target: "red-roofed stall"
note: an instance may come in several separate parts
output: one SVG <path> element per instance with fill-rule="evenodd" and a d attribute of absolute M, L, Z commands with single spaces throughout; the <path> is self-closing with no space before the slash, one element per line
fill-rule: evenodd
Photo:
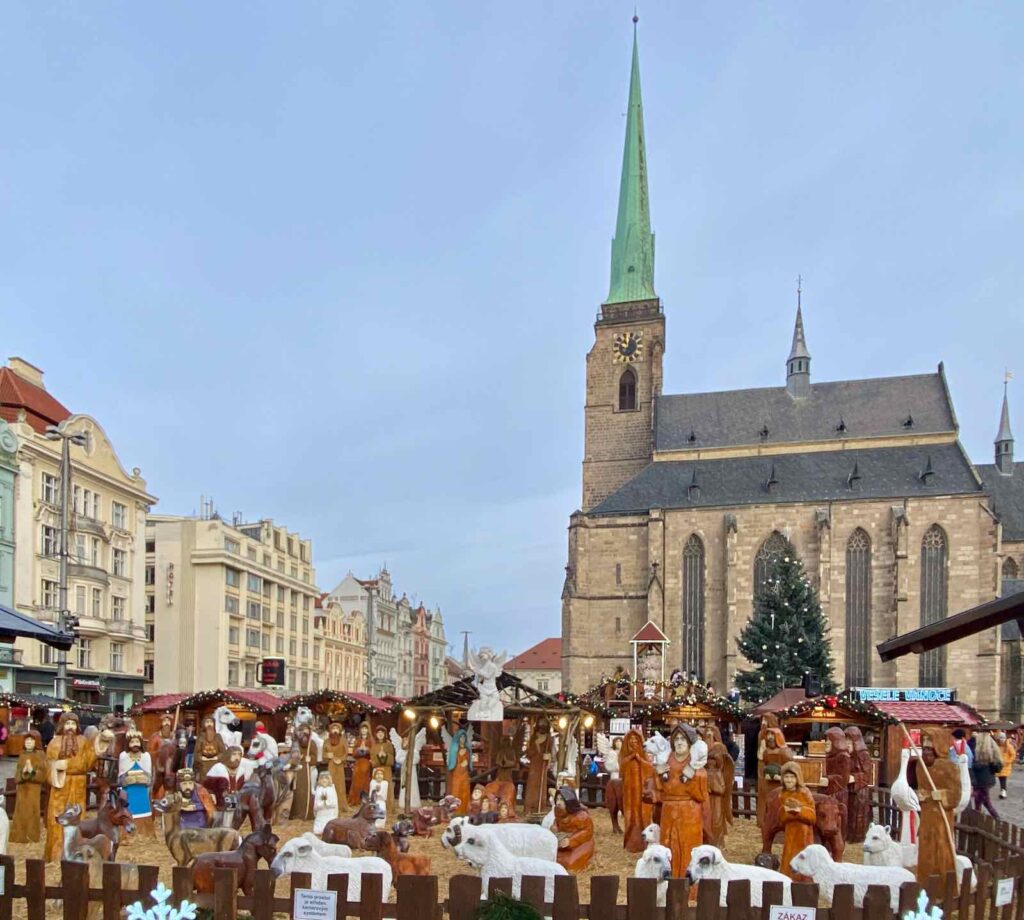
<path fill-rule="evenodd" d="M 284 736 L 284 717 L 277 714 L 285 698 L 263 690 L 247 689 L 220 689 L 189 694 L 182 693 L 160 694 L 148 697 L 130 711 L 143 735 L 158 731 L 161 717 L 165 712 L 176 716 L 180 725 L 192 721 L 198 728 L 205 717 L 221 706 L 228 706 L 241 722 L 244 741 L 248 741 L 252 734 L 255 721 L 262 721 L 267 731 L 280 741 Z"/>

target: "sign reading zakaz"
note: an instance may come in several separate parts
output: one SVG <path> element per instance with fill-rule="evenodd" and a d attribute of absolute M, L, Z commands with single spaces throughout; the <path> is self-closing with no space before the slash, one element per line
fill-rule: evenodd
<path fill-rule="evenodd" d="M 860 702 L 955 702 L 956 692 L 954 688 L 937 688 L 921 687 L 919 688 L 852 688 L 852 692 Z"/>

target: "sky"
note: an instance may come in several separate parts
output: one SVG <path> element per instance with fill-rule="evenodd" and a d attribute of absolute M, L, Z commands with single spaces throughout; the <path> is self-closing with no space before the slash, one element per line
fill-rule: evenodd
<path fill-rule="evenodd" d="M 12 1 L 0 13 L 0 348 L 44 368 L 47 388 L 71 409 L 98 418 L 127 469 L 139 465 L 161 513 L 194 513 L 205 494 L 225 517 L 270 518 L 312 539 L 318 584 L 327 591 L 350 570 L 365 578 L 386 562 L 398 592 L 442 609 L 450 642 L 522 649 L 559 631 L 568 516 L 580 503 L 585 357 L 607 285 L 628 91 L 633 2 L 463 3 L 234 2 L 157 4 Z M 639 35 L 658 291 L 667 313 L 666 393 L 783 384 L 799 276 L 815 381 L 928 372 L 944 360 L 967 452 L 989 463 L 1006 367 L 1022 375 L 1010 388 L 1013 424 L 1024 433 L 1022 338 L 1024 3 L 642 2 Z"/>

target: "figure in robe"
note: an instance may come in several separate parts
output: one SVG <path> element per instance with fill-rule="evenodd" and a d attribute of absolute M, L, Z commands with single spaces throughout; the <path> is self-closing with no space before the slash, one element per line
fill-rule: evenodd
<path fill-rule="evenodd" d="M 189 767 L 176 771 L 176 786 L 181 799 L 181 810 L 179 816 L 179 824 L 182 829 L 204 828 L 214 826 L 216 813 L 216 804 L 210 792 L 202 786 L 197 784 L 195 771 Z"/>
<path fill-rule="evenodd" d="M 394 765 L 396 761 L 396 752 L 395 745 L 389 740 L 387 729 L 382 725 L 377 725 L 374 731 L 374 742 L 371 747 L 371 764 L 374 772 L 381 770 L 387 783 L 386 795 L 379 798 L 384 805 L 389 816 L 394 812 Z"/>
<path fill-rule="evenodd" d="M 218 809 L 223 810 L 228 808 L 229 802 L 228 796 L 234 797 L 238 795 L 245 783 L 252 776 L 257 762 L 244 757 L 242 746 L 232 745 L 227 747 L 221 761 L 211 767 L 202 783 L 203 787 L 211 793 Z"/>
<path fill-rule="evenodd" d="M 143 735 L 138 731 L 133 729 L 126 732 L 125 741 L 128 749 L 120 753 L 118 760 L 118 782 L 124 791 L 127 798 L 128 809 L 135 818 L 150 817 L 152 813 L 150 793 L 153 776 L 153 763 L 149 751 L 143 749 Z"/>
<path fill-rule="evenodd" d="M 826 731 L 825 738 L 824 793 L 831 796 L 837 800 L 845 814 L 843 821 L 843 838 L 848 840 L 850 810 L 849 791 L 852 779 L 851 770 L 852 766 L 847 736 L 841 728 L 834 726 Z"/>
<path fill-rule="evenodd" d="M 333 719 L 329 724 L 327 737 L 324 742 L 323 749 L 323 759 L 327 767 L 326 775 L 330 777 L 337 794 L 337 807 L 348 813 L 346 798 L 346 786 L 345 767 L 349 755 L 348 742 L 344 733 L 342 724 Z"/>
<path fill-rule="evenodd" d="M 851 748 L 851 775 L 854 781 L 848 785 L 848 827 L 845 837 L 846 843 L 858 843 L 864 841 L 871 818 L 871 757 L 859 727 L 851 726 L 846 729 L 845 733 Z"/>
<path fill-rule="evenodd" d="M 519 753 L 522 747 L 522 735 L 520 729 L 513 735 L 502 735 L 498 743 L 494 758 L 494 764 L 497 768 L 496 781 L 503 782 L 514 782 L 513 773 L 519 766 Z"/>
<path fill-rule="evenodd" d="M 770 791 L 779 788 L 782 765 L 793 760 L 793 755 L 785 742 L 781 729 L 769 727 L 764 731 L 763 747 L 759 752 L 757 792 L 757 817 L 758 827 L 763 826 L 764 810 Z"/>
<path fill-rule="evenodd" d="M 712 725 L 704 727 L 703 731 L 708 748 L 706 771 L 708 783 L 708 806 L 705 812 L 704 842 L 724 849 L 728 827 L 733 823 L 732 800 L 735 766 L 717 727 Z"/>
<path fill-rule="evenodd" d="M 14 817 L 11 825 L 9 840 L 14 843 L 34 843 L 40 840 L 41 791 L 47 780 L 47 758 L 42 749 L 41 737 L 39 731 L 31 730 L 25 735 L 23 751 L 18 760 L 15 768 L 16 792 Z"/>
<path fill-rule="evenodd" d="M 341 801 L 334 782 L 329 771 L 324 771 L 319 774 L 314 796 L 314 816 L 313 833 L 321 836 L 327 823 L 339 816 L 339 802 Z"/>
<path fill-rule="evenodd" d="M 641 831 L 652 822 L 653 805 L 645 800 L 645 790 L 656 774 L 644 748 L 643 737 L 638 729 L 633 729 L 625 736 L 619 756 L 619 766 L 622 783 L 622 808 L 625 825 L 623 844 L 625 850 L 634 853 L 642 853 L 646 846 Z"/>
<path fill-rule="evenodd" d="M 702 844 L 702 805 L 708 798 L 707 775 L 703 768 L 693 772 L 690 762 L 691 746 L 698 736 L 689 725 L 681 725 L 674 729 L 670 737 L 671 751 L 661 773 L 655 775 L 656 800 L 661 804 L 660 826 L 661 830 L 661 843 L 672 851 L 672 877 L 684 877 L 690 864 L 692 849 Z"/>
<path fill-rule="evenodd" d="M 47 835 L 44 857 L 48 862 L 59 860 L 63 849 L 64 829 L 55 819 L 72 804 L 79 804 L 84 814 L 87 803 L 87 778 L 97 758 L 97 747 L 79 734 L 79 718 L 71 711 L 61 714 L 55 736 L 47 747 L 46 756 L 48 761 L 50 790 L 47 807 Z"/>
<path fill-rule="evenodd" d="M 950 746 L 949 732 L 943 729 L 928 729 L 921 733 L 921 759 L 935 786 L 934 790 L 920 763 L 917 769 L 917 789 L 921 810 L 918 844 L 917 881 L 923 886 L 931 875 L 945 876 L 946 872 L 957 870 L 947 825 L 955 833 L 955 810 L 961 795 L 959 766 L 948 759 L 947 752 Z"/>
<path fill-rule="evenodd" d="M 359 726 L 357 736 L 352 745 L 350 753 L 353 759 L 353 764 L 351 780 L 348 791 L 348 802 L 350 806 L 357 807 L 361 804 L 361 795 L 369 793 L 372 769 L 371 762 L 371 727 L 368 721 L 363 721 Z"/>
<path fill-rule="evenodd" d="M 555 815 L 554 831 L 558 840 L 556 859 L 568 872 L 574 873 L 584 870 L 590 864 L 595 848 L 593 823 L 588 810 L 582 805 L 573 789 L 564 785 L 557 791 L 554 803 Z"/>
<path fill-rule="evenodd" d="M 369 795 L 371 800 L 383 803 L 390 802 L 390 791 L 391 781 L 386 777 L 383 767 L 375 767 L 371 778 Z M 378 830 L 387 830 L 387 816 L 375 818 L 374 826 Z"/>
<path fill-rule="evenodd" d="M 164 742 L 174 740 L 174 717 L 170 713 L 166 713 L 161 716 L 159 729 L 150 735 L 146 747 L 152 759 L 155 759 L 160 747 Z"/>
<path fill-rule="evenodd" d="M 293 742 L 291 759 L 293 782 L 293 794 L 289 818 L 309 820 L 313 818 L 313 790 L 317 780 L 317 748 L 313 740 L 311 726 L 305 722 L 295 726 L 293 733 Z"/>
<path fill-rule="evenodd" d="M 450 735 L 446 728 L 442 725 L 442 736 L 446 747 L 447 783 L 446 788 L 447 794 L 455 796 L 460 800 L 460 804 L 454 813 L 458 815 L 466 815 L 469 809 L 470 795 L 471 746 L 472 742 L 471 727 L 458 729 L 454 735 Z"/>
<path fill-rule="evenodd" d="M 195 775 L 200 783 L 204 780 L 207 773 L 216 763 L 220 762 L 226 747 L 225 742 L 217 730 L 215 722 L 211 715 L 203 719 L 198 737 L 197 736 L 193 762 Z"/>
<path fill-rule="evenodd" d="M 408 802 L 411 809 L 419 808 L 421 804 L 418 769 L 422 749 L 426 742 L 426 728 L 422 727 L 413 735 L 411 728 L 403 738 L 393 727 L 390 731 L 391 742 L 395 752 L 395 761 L 396 771 L 402 790 L 400 794 L 399 809 L 404 811 L 407 800 L 405 789 L 407 779 L 406 760 L 409 755 L 410 737 L 412 741 L 412 762 L 408 776 L 409 797 Z"/>
<path fill-rule="evenodd" d="M 781 766 L 781 781 L 779 821 L 784 831 L 784 843 L 780 866 L 780 871 L 795 881 L 810 881 L 804 877 L 791 871 L 790 864 L 794 856 L 808 846 L 814 843 L 814 833 L 816 813 L 813 795 L 805 785 L 799 764 L 792 761 Z"/>
<path fill-rule="evenodd" d="M 542 717 L 535 724 L 527 745 L 528 769 L 527 780 L 524 792 L 524 812 L 528 815 L 546 812 L 549 769 L 551 764 L 554 746 L 549 722 Z"/>

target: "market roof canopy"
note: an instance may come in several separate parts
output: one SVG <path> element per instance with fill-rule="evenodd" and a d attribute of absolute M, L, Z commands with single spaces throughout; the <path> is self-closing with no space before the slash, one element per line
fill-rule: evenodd
<path fill-rule="evenodd" d="M 41 708 L 79 708 L 82 704 L 43 694 L 23 694 L 7 692 L 0 692 L 0 707 L 16 707 L 30 709 Z"/>
<path fill-rule="evenodd" d="M 543 710 L 555 710 L 568 711 L 575 708 L 562 701 L 530 686 L 513 674 L 502 672 L 495 681 L 504 709 L 506 718 L 513 717 L 519 712 Z M 454 683 L 409 700 L 399 706 L 416 710 L 433 710 L 467 709 L 480 697 L 472 678 L 464 678 Z"/>
<path fill-rule="evenodd" d="M 911 653 L 920 654 L 1013 620 L 1020 622 L 1024 619 L 1024 594 L 1017 593 L 990 601 L 955 615 L 893 638 L 878 645 L 877 650 L 882 661 L 889 661 Z"/>
<path fill-rule="evenodd" d="M 808 699 L 806 691 L 801 687 L 783 689 L 767 700 L 762 702 L 752 710 L 752 715 L 762 715 L 780 712 L 802 703 Z"/>
<path fill-rule="evenodd" d="M 350 711 L 362 713 L 373 712 L 382 713 L 390 710 L 394 704 L 386 700 L 364 693 L 352 691 L 347 692 L 328 689 L 322 690 L 291 697 L 280 704 L 276 712 L 293 711 L 303 705 L 312 709 L 325 704 L 337 704 L 344 705 Z"/>
<path fill-rule="evenodd" d="M 17 638 L 25 638 L 34 639 L 59 650 L 69 651 L 74 643 L 74 636 L 70 633 L 63 633 L 54 627 L 0 604 L 0 641 L 10 642 Z"/>
<path fill-rule="evenodd" d="M 147 698 L 133 708 L 132 713 L 163 712 L 176 709 L 193 710 L 215 705 L 234 705 L 246 708 L 254 712 L 270 714 L 278 710 L 282 703 L 282 698 L 265 691 L 255 690 L 211 690 L 189 694 L 181 693 L 159 694 Z"/>

